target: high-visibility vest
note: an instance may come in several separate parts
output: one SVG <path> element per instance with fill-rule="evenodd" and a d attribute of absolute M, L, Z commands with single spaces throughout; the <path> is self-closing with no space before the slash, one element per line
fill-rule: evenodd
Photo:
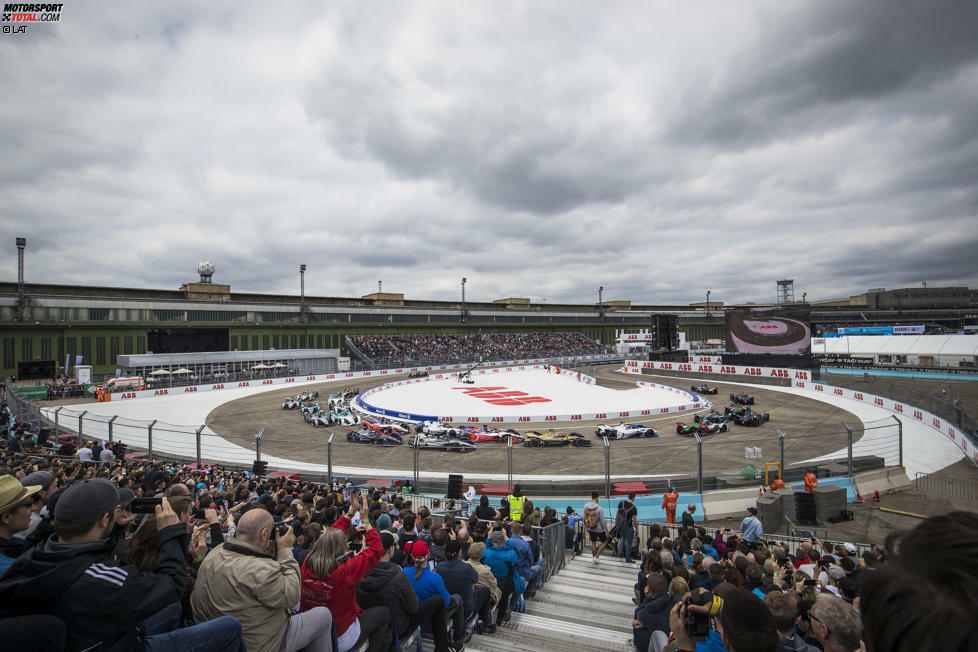
<path fill-rule="evenodd" d="M 521 496 L 518 497 L 513 495 L 509 495 L 508 499 L 510 510 L 510 518 L 514 521 L 520 521 L 521 519 L 524 505 L 525 497 Z"/>

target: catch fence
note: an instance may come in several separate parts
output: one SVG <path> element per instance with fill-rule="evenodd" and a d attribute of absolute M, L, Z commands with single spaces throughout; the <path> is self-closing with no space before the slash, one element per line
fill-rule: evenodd
<path fill-rule="evenodd" d="M 716 489 L 754 487 L 765 483 L 765 464 L 779 464 L 785 483 L 801 481 L 807 467 L 816 467 L 819 476 L 848 477 L 861 471 L 903 464 L 902 423 L 895 417 L 859 426 L 823 424 L 819 429 L 786 426 L 764 435 L 751 428 L 729 425 L 733 431 L 717 435 L 684 437 L 665 431 L 655 438 L 611 440 L 585 433 L 586 447 L 569 448 L 557 459 L 547 447 L 533 448 L 514 443 L 480 445 L 472 452 L 435 451 L 411 446 L 407 435 L 403 445 L 383 446 L 348 443 L 344 433 L 309 427 L 284 436 L 255 431 L 216 435 L 206 431 L 204 424 L 177 424 L 88 413 L 85 405 L 55 406 L 7 395 L 16 418 L 32 422 L 35 434 L 44 427 L 53 443 L 71 439 L 77 444 L 86 439 L 124 442 L 133 455 L 199 464 L 212 463 L 223 467 L 247 469 L 264 457 L 270 469 L 320 481 L 346 477 L 358 481 L 411 481 L 417 493 L 445 492 L 449 473 L 462 473 L 466 485 L 500 487 L 509 492 L 517 482 L 538 496 L 582 496 L 594 491 L 606 496 L 614 495 L 616 481 L 643 480 L 655 494 L 671 486 L 682 492 L 702 492 Z"/>

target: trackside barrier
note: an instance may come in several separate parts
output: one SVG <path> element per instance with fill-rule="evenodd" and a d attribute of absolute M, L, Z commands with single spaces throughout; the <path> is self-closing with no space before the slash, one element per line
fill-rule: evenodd
<path fill-rule="evenodd" d="M 818 395 L 830 395 L 868 403 L 892 412 L 897 416 L 897 420 L 904 418 L 913 420 L 931 427 L 941 433 L 961 449 L 964 455 L 978 467 L 978 448 L 968 438 L 964 432 L 945 420 L 931 413 L 895 400 L 851 389 L 836 387 L 822 383 L 816 383 L 797 380 L 793 382 L 793 387 Z"/>
<path fill-rule="evenodd" d="M 811 541 L 809 536 L 786 534 L 765 533 L 765 541 L 770 542 L 778 542 L 786 546 L 787 552 L 794 553 L 800 544 Z M 681 536 L 682 526 L 678 525 L 658 523 L 660 535 L 664 532 L 674 543 L 673 549 L 677 550 Z M 637 533 L 639 538 L 639 550 L 644 550 L 652 532 L 653 521 L 638 521 Z M 578 538 L 584 548 L 590 549 L 590 543 L 583 525 L 578 523 Z M 872 544 L 853 542 L 849 542 L 857 548 L 856 558 L 872 548 Z M 840 546 L 847 542 L 831 540 L 819 539 L 827 547 Z M 709 535 L 714 536 L 722 534 L 722 528 L 703 528 Z M 726 536 L 731 534 L 742 536 L 742 530 L 731 530 Z M 613 550 L 610 544 L 607 549 Z M 608 520 L 613 520 L 610 516 Z"/>
<path fill-rule="evenodd" d="M 620 372 L 641 374 L 643 370 L 654 370 L 677 371 L 696 373 L 705 373 L 745 377 L 768 377 L 807 381 L 812 381 L 811 373 L 806 370 L 714 364 L 715 363 L 686 363 L 630 360 L 626 362 Z"/>
<path fill-rule="evenodd" d="M 403 385 L 451 379 L 455 374 L 442 373 L 422 378 L 401 380 L 369 389 L 357 395 L 353 404 L 360 412 L 415 423 L 430 421 L 440 421 L 446 423 L 473 423 L 478 424 L 511 423 L 565 422 L 643 417 L 681 412 L 713 407 L 712 403 L 688 391 L 665 385 L 640 381 L 639 385 L 676 393 L 677 398 L 685 402 L 674 406 L 600 413 L 481 416 L 453 416 L 431 415 L 384 409 L 369 403 L 366 398 Z M 530 370 L 544 369 L 545 365 L 524 365 L 520 366 L 473 371 L 473 375 L 491 375 Z M 562 370 L 561 374 L 576 377 L 576 372 L 569 373 Z"/>
<path fill-rule="evenodd" d="M 354 372 L 344 372 L 275 378 L 258 378 L 247 380 L 142 390 L 138 391 L 110 393 L 111 400 L 115 401 L 151 397 L 156 397 L 248 387 L 259 387 L 311 382 L 326 382 L 340 380 L 353 380 L 416 372 L 449 372 L 453 370 L 463 371 L 470 368 L 472 364 L 458 364 L 418 367 L 404 367 Z M 572 356 L 553 358 L 563 363 L 572 362 L 600 362 L 604 360 L 621 360 L 622 355 L 589 355 L 587 356 Z M 484 363 L 488 368 L 524 365 L 545 364 L 550 360 L 543 358 L 538 359 L 491 362 Z M 483 369 L 477 371 L 487 371 Z"/>

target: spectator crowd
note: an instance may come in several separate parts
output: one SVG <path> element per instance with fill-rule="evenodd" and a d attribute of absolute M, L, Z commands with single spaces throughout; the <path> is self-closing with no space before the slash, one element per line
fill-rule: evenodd
<path fill-rule="evenodd" d="M 569 355 L 592 355 L 610 352 L 608 348 L 579 332 L 550 333 L 546 332 L 526 333 L 450 334 L 395 335 L 385 336 L 356 336 L 348 338 L 353 346 L 374 364 L 384 362 L 398 364 L 436 360 L 447 362 L 478 360 L 493 360 L 520 359 Z"/>
<path fill-rule="evenodd" d="M 0 449 L 0 639 L 10 650 L 229 650 L 339 652 L 363 647 L 374 652 L 392 649 L 417 631 L 430 636 L 437 651 L 462 650 L 474 632 L 491 636 L 542 587 L 543 561 L 533 527 L 563 523 L 566 546 L 574 555 L 590 537 L 596 558 L 603 551 L 637 563 L 632 626 L 636 650 L 873 652 L 977 649 L 978 515 L 964 511 L 935 516 L 860 553 L 853 544 L 828 544 L 815 538 L 791 544 L 766 535 L 751 509 L 739 532 L 696 527 L 688 508 L 680 526 L 651 524 L 646 541 L 639 541 L 634 496 L 622 501 L 612 519 L 595 499 L 580 514 L 535 505 L 514 487 L 517 509 L 504 497 L 495 507 L 483 496 L 471 514 L 461 514 L 452 503 L 415 508 L 409 496 L 378 488 L 255 477 L 246 472 L 130 458 L 116 447 L 88 441 L 71 453 L 40 448 L 32 438 L 10 437 Z M 1 393 L 0 410 L 10 431 L 15 428 Z"/>

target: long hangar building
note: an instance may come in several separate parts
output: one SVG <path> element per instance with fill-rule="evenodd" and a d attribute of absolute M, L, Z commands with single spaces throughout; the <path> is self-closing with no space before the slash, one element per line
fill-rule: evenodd
<path fill-rule="evenodd" d="M 724 337 L 723 304 L 717 301 L 678 305 L 633 305 L 628 301 L 608 301 L 582 305 L 533 303 L 528 299 L 512 298 L 486 302 L 407 300 L 400 294 L 379 292 L 356 298 L 299 296 L 231 292 L 230 286 L 211 282 L 213 267 L 203 267 L 200 281 L 172 290 L 0 282 L 0 375 L 27 377 L 27 370 L 43 362 L 54 362 L 59 369 L 70 356 L 73 367 L 77 356 L 97 375 L 114 374 L 118 355 L 212 351 L 262 351 L 290 349 L 338 349 L 346 354 L 344 337 L 375 334 L 578 331 L 609 346 L 615 342 L 617 332 L 647 330 L 657 316 L 672 316 L 671 323 L 689 341 L 719 340 Z M 809 304 L 813 325 L 878 322 L 937 323 L 959 329 L 973 312 L 973 293 L 964 287 L 965 296 L 943 297 L 936 302 L 922 296 L 896 307 L 877 308 L 862 295 L 831 305 Z M 933 293 L 961 288 L 927 288 Z"/>

